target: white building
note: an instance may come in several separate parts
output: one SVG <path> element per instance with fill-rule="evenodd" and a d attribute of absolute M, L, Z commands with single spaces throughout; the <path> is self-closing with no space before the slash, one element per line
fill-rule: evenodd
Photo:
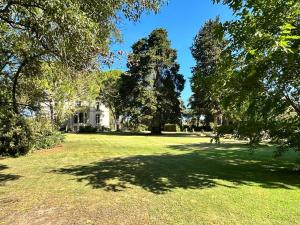
<path fill-rule="evenodd" d="M 67 131 L 78 132 L 80 128 L 81 127 L 85 127 L 89 126 L 97 128 L 100 130 L 104 128 L 110 128 L 110 112 L 108 108 L 100 102 L 96 101 L 91 103 L 81 102 L 76 102 L 77 106 L 82 108 L 84 109 L 77 112 L 76 112 L 74 116 L 68 119 L 67 123 L 66 124 L 66 129 Z"/>

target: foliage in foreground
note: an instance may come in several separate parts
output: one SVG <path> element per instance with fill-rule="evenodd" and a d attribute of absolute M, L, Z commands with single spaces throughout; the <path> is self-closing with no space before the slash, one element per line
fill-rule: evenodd
<path fill-rule="evenodd" d="M 300 75 L 300 32 L 300 3 L 296 0 L 249 1 L 233 0 L 225 1 L 217 0 L 214 2 L 222 2 L 229 5 L 236 16 L 236 20 L 225 22 L 224 27 L 228 45 L 222 52 L 222 62 L 218 63 L 217 77 L 211 85 L 213 99 L 221 101 L 222 108 L 229 114 L 238 135 L 248 137 L 251 143 L 258 143 L 265 134 L 280 146 L 280 151 L 289 149 L 300 150 L 299 140 L 300 136 Z"/>
<path fill-rule="evenodd" d="M 61 143 L 64 139 L 63 134 L 56 129 L 58 128 L 54 126 L 49 119 L 43 118 L 35 118 L 29 119 L 22 116 L 11 113 L 11 111 L 6 111 L 6 114 L 0 113 L 0 155 L 6 155 L 15 156 L 24 155 L 31 150 L 37 150 L 42 149 L 51 148 Z"/>
<path fill-rule="evenodd" d="M 17 115 L 10 111 L 3 112 L 1 109 L 0 116 L 0 155 L 9 155 L 13 156 L 22 155 L 26 154 L 31 148 L 33 140 L 32 139 L 32 133 L 29 125 L 25 118 L 19 115 Z"/>
<path fill-rule="evenodd" d="M 64 140 L 64 136 L 50 120 L 46 118 L 36 118 L 30 120 L 30 127 L 32 131 L 32 148 L 33 150 L 37 150 L 51 148 L 63 142 Z"/>
<path fill-rule="evenodd" d="M 0 88 L 0 105 L 5 108 L 6 113 L 0 115 L 0 123 L 6 125 L 0 132 L 4 151 L 12 155 L 25 154 L 29 149 L 31 136 L 28 130 L 28 125 L 22 117 L 30 111 L 35 116 L 38 112 L 38 105 L 44 103 L 49 103 L 52 123 L 60 123 L 65 116 L 63 110 L 65 102 L 69 100 L 65 95 L 61 95 L 63 88 L 67 92 L 75 92 L 71 87 L 76 87 L 73 82 L 75 77 L 84 80 L 80 75 L 93 72 L 99 68 L 99 63 L 108 63 L 111 54 L 109 48 L 111 42 L 120 39 L 120 34 L 117 25 L 121 18 L 137 21 L 143 12 L 148 11 L 157 12 L 164 1 L 158 0 L 109 0 L 103 1 L 83 0 L 61 0 L 33 1 L 23 0 L 15 1 L 5 0 L 0 2 Z M 48 135 L 43 132 L 37 132 L 42 135 Z M 50 70 L 52 76 L 48 76 Z M 69 76 L 71 71 L 73 78 Z M 45 143 L 45 147 L 51 143 Z M 40 135 L 32 138 L 37 139 Z M 69 93 L 69 96 L 75 97 Z"/>

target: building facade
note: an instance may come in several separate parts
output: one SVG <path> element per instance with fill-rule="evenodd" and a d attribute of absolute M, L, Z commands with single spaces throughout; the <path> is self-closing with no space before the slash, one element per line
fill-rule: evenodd
<path fill-rule="evenodd" d="M 90 126 L 95 128 L 99 128 L 97 130 L 110 129 L 110 111 L 105 105 L 98 101 L 90 102 L 92 103 L 80 102 L 80 101 L 76 103 L 78 107 L 82 109 L 77 112 L 70 118 L 68 120 L 66 124 L 66 130 L 69 131 L 73 132 L 77 132 L 79 131 L 81 127 L 85 127 Z"/>

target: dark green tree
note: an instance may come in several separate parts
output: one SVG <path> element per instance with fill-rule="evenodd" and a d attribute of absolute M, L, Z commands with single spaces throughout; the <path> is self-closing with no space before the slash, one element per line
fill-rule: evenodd
<path fill-rule="evenodd" d="M 214 20 L 210 20 L 206 22 L 195 37 L 191 50 L 193 56 L 196 62 L 196 66 L 193 68 L 192 72 L 193 74 L 191 80 L 192 95 L 189 102 L 190 107 L 195 115 L 196 118 L 200 118 L 201 114 L 205 116 L 206 127 L 210 125 L 208 124 L 213 121 L 213 113 L 219 113 L 220 107 L 217 99 L 212 99 L 213 91 L 210 85 L 214 82 L 214 78 L 216 75 L 218 63 L 219 63 L 221 59 L 220 57 L 222 52 L 225 48 L 226 42 L 221 32 L 220 33 L 222 26 L 218 17 Z"/>
<path fill-rule="evenodd" d="M 138 41 L 132 46 L 132 52 L 129 56 L 127 65 L 129 69 L 122 77 L 120 92 L 125 103 L 125 110 L 126 114 L 136 125 L 141 124 L 150 125 L 152 134 L 161 134 L 162 126 L 166 123 L 179 123 L 181 116 L 181 111 L 180 94 L 184 87 L 185 81 L 183 75 L 179 74 L 179 66 L 177 62 L 177 55 L 176 50 L 172 49 L 170 41 L 168 39 L 166 30 L 162 29 L 155 29 L 149 36 Z"/>

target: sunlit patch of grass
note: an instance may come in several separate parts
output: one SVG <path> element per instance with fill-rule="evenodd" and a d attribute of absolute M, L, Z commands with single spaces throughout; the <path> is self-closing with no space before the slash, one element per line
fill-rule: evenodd
<path fill-rule="evenodd" d="M 198 224 L 298 224 L 300 220 L 300 175 L 297 169 L 300 163 L 299 154 L 291 152 L 278 159 L 272 157 L 274 148 L 265 144 L 251 153 L 244 143 L 228 140 L 219 145 L 209 143 L 209 138 L 193 136 L 169 134 L 161 137 L 145 135 L 67 135 L 66 142 L 59 148 L 52 151 L 42 151 L 18 158 L 5 158 L 0 160 L 0 223 L 11 224 Z"/>

